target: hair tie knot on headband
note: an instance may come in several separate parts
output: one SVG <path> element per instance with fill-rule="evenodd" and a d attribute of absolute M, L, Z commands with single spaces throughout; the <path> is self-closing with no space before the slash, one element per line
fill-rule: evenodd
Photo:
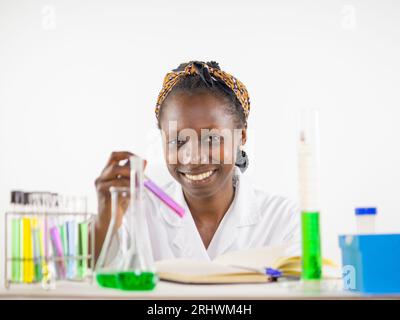
<path fill-rule="evenodd" d="M 203 63 L 196 61 L 193 62 L 193 66 L 195 69 L 195 73 L 199 75 L 205 84 L 209 87 L 213 87 L 214 85 L 214 83 L 212 77 L 210 73 L 207 65 Z"/>

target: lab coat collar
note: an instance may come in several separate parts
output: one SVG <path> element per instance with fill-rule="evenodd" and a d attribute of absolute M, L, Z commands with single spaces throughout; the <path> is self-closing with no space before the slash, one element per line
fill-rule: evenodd
<path fill-rule="evenodd" d="M 227 251 L 232 245 L 237 237 L 240 227 L 250 226 L 258 223 L 261 217 L 256 204 L 256 195 L 252 186 L 243 175 L 237 167 L 234 174 L 238 175 L 238 183 L 234 199 L 231 205 L 220 224 L 208 248 L 206 249 L 196 228 L 194 221 L 184 197 L 183 191 L 180 185 L 175 181 L 166 190 L 185 210 L 185 216 L 181 218 L 175 214 L 166 206 L 162 206 L 162 210 L 161 215 L 168 224 L 176 228 L 176 234 L 171 243 L 180 250 L 182 255 L 186 257 L 204 258 L 208 259 L 213 258 Z M 188 229 L 192 231 L 187 233 Z"/>
<path fill-rule="evenodd" d="M 227 213 L 233 218 L 234 224 L 238 227 L 253 225 L 259 221 L 261 217 L 256 206 L 256 195 L 254 189 L 247 179 L 239 169 L 235 166 L 235 173 L 238 177 L 238 184 L 234 199 Z M 180 217 L 164 205 L 161 208 L 163 218 L 168 224 L 174 227 L 183 227 L 190 215 L 190 210 L 185 200 L 182 188 L 175 180 L 167 186 L 166 192 L 178 203 L 185 209 L 185 214 L 184 219 Z"/>
<path fill-rule="evenodd" d="M 239 181 L 235 197 L 237 197 L 234 210 L 237 215 L 237 226 L 239 227 L 248 226 L 256 224 L 260 221 L 261 217 L 259 210 L 257 207 L 256 196 L 255 190 L 251 184 L 248 180 L 239 169 L 240 168 L 235 167 L 235 174 L 239 176 Z"/>

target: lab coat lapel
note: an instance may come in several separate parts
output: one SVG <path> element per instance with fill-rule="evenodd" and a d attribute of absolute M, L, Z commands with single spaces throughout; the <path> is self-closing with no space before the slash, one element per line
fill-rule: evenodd
<path fill-rule="evenodd" d="M 181 186 L 177 183 L 173 182 L 174 183 L 170 194 L 174 200 L 182 206 L 185 210 L 185 216 L 182 218 L 172 212 L 167 206 L 163 205 L 161 209 L 161 213 L 164 219 L 169 225 L 173 227 L 173 233 L 171 237 L 172 245 L 177 253 L 177 257 L 181 257 L 204 260 L 209 260 L 209 258 L 206 251 L 188 206 L 185 200 Z"/>
<path fill-rule="evenodd" d="M 256 196 L 253 188 L 246 180 L 236 167 L 236 173 L 239 177 L 239 182 L 236 191 L 234 200 L 231 205 L 220 224 L 207 250 L 208 255 L 212 259 L 228 251 L 233 247 L 235 242 L 238 238 L 241 227 L 248 226 L 255 226 L 260 219 L 260 215 L 256 206 Z"/>
<path fill-rule="evenodd" d="M 228 251 L 234 247 L 235 241 L 240 235 L 240 227 L 249 227 L 256 226 L 260 218 L 260 214 L 257 209 L 256 202 L 256 196 L 253 188 L 236 167 L 236 173 L 239 177 L 239 181 L 233 202 L 221 222 L 208 248 L 205 248 L 192 216 L 185 200 L 181 186 L 175 181 L 171 189 L 170 194 L 185 210 L 185 217 L 181 218 L 172 212 L 168 207 L 163 204 L 161 208 L 161 215 L 169 225 L 173 227 L 173 234 L 170 238 L 173 246 L 177 252 L 177 257 L 183 257 L 202 260 L 210 260 Z"/>

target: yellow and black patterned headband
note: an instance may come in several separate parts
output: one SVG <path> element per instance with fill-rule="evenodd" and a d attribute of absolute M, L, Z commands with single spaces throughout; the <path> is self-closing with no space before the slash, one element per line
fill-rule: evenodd
<path fill-rule="evenodd" d="M 160 108 L 167 96 L 181 79 L 187 76 L 194 75 L 199 75 L 208 86 L 212 87 L 214 82 L 221 82 L 233 92 L 240 103 L 242 107 L 246 122 L 247 122 L 250 109 L 250 101 L 248 92 L 245 86 L 242 82 L 226 72 L 220 70 L 217 63 L 211 62 L 208 64 L 198 61 L 191 61 L 186 65 L 184 69 L 179 71 L 177 70 L 170 72 L 165 76 L 162 89 L 158 97 L 155 111 L 157 119 L 159 118 Z"/>

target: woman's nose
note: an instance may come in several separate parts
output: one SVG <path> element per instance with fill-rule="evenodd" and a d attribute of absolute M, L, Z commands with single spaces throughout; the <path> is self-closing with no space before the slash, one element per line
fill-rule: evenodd
<path fill-rule="evenodd" d="M 209 150 L 205 150 L 199 142 L 194 140 L 194 141 L 189 140 L 188 142 L 183 145 L 179 151 L 179 162 L 183 164 L 208 164 L 209 162 Z"/>

